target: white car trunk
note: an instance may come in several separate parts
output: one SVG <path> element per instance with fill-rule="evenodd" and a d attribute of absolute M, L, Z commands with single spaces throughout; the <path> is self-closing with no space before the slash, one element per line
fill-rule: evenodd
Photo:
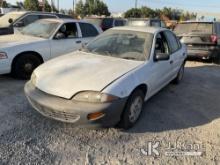
<path fill-rule="evenodd" d="M 143 61 L 137 61 L 127 60 L 111 57 L 104 56 L 85 53 L 77 51 L 77 52 L 70 54 L 54 59 L 39 67 L 34 72 L 37 78 L 36 83 L 37 88 L 49 94 L 69 99 L 78 92 L 83 91 L 100 91 L 108 85 L 113 81 L 121 76 L 126 73 L 140 65 L 143 64 Z"/>

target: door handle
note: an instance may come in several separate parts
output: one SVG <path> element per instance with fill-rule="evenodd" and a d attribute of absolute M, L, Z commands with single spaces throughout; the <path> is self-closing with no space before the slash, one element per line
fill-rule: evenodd
<path fill-rule="evenodd" d="M 76 41 L 77 45 L 78 44 L 82 43 L 82 41 Z"/>
<path fill-rule="evenodd" d="M 170 64 L 173 64 L 173 60 L 172 61 L 171 59 Z"/>

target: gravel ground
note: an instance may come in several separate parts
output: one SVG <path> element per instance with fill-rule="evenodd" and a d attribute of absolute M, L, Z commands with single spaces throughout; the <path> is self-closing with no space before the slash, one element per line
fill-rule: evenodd
<path fill-rule="evenodd" d="M 127 131 L 118 130 L 113 128 L 109 129 L 91 130 L 84 128 L 74 128 L 74 125 L 62 123 L 48 119 L 42 116 L 30 107 L 24 95 L 23 91 L 24 81 L 15 80 L 7 76 L 0 76 L 0 164 L 61 164 L 65 165 L 74 164 L 113 164 L 111 165 L 124 164 L 192 164 L 211 164 L 216 165 L 220 164 L 220 83 L 220 66 L 195 62 L 188 62 L 184 79 L 180 85 L 176 86 L 171 84 L 166 87 L 160 92 L 146 103 L 141 117 L 135 127 Z M 169 144 L 176 151 L 202 151 L 202 156 L 165 156 L 165 151 L 170 151 Z M 160 143 L 157 149 L 160 155 L 146 155 L 147 148 L 149 144 L 148 142 L 156 143 L 158 140 Z"/>

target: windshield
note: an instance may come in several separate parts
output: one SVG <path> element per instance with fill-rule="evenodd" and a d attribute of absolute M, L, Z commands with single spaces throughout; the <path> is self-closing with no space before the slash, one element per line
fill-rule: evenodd
<path fill-rule="evenodd" d="M 35 22 L 31 24 L 30 24 L 22 29 L 21 32 L 21 33 L 25 35 L 29 35 L 37 37 L 48 38 L 53 34 L 59 25 L 59 24 L 60 23 L 51 21 L 45 20 L 40 20 Z"/>
<path fill-rule="evenodd" d="M 1 17 L 0 18 L 0 27 L 6 27 L 10 26 L 9 19 L 11 18 L 14 22 L 16 20 L 24 14 L 22 13 L 15 13 L 17 14 L 13 13 L 9 13 Z"/>
<path fill-rule="evenodd" d="M 195 22 L 197 23 L 184 23 L 178 24 L 174 30 L 174 31 L 177 35 L 180 34 L 188 33 L 193 32 L 197 32 L 208 33 L 212 34 L 213 28 L 213 24 L 211 23 L 201 23 Z"/>
<path fill-rule="evenodd" d="M 131 60 L 143 61 L 146 60 L 150 53 L 152 43 L 153 39 L 153 34 L 142 32 L 131 31 L 119 30 L 110 30 L 102 34 L 97 38 L 88 44 L 84 51 L 94 53 L 100 55 L 106 56 L 110 56 L 120 58 Z"/>

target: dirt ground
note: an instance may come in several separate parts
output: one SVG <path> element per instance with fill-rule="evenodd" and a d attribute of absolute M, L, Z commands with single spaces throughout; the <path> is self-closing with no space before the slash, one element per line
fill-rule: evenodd
<path fill-rule="evenodd" d="M 74 125 L 62 123 L 48 119 L 42 116 L 30 107 L 23 93 L 24 81 L 15 80 L 7 76 L 0 76 L 0 164 L 60 164 L 64 165 L 75 164 L 110 164 L 114 165 L 121 164 L 173 164 L 200 165 L 211 164 L 216 165 L 220 164 L 220 66 L 195 62 L 187 62 L 184 80 L 178 86 L 170 84 L 146 103 L 141 117 L 137 124 L 130 130 L 124 131 L 113 128 L 109 129 L 91 130 L 84 128 L 74 128 Z M 184 156 L 182 155 L 166 156 L 164 152 L 169 151 L 169 143 L 174 151 L 198 151 L 203 154 L 200 156 Z M 150 154 L 149 142 L 154 145 L 158 140 L 159 144 L 156 149 L 160 155 Z"/>

